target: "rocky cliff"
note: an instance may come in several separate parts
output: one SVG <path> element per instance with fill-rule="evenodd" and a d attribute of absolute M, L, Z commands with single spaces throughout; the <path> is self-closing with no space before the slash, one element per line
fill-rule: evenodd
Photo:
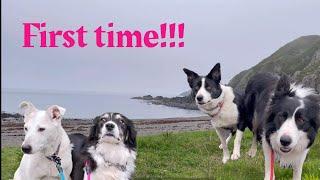
<path fill-rule="evenodd" d="M 285 73 L 292 77 L 296 82 L 302 83 L 308 86 L 315 88 L 320 93 L 320 35 L 310 35 L 301 37 L 285 45 L 278 50 L 270 56 L 263 60 L 261 62 L 249 69 L 241 72 L 231 79 L 229 85 L 236 89 L 243 90 L 246 85 L 248 80 L 255 74 L 260 72 L 264 72 Z"/>

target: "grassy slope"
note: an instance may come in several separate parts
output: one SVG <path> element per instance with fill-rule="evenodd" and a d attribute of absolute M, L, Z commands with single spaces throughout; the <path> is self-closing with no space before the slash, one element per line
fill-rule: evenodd
<path fill-rule="evenodd" d="M 169 133 L 160 135 L 143 137 L 138 137 L 138 156 L 137 163 L 136 178 L 153 178 L 157 177 L 162 179 L 183 178 L 193 178 L 228 179 L 262 179 L 264 170 L 263 163 L 263 157 L 261 147 L 259 147 L 258 155 L 252 159 L 246 156 L 245 152 L 249 150 L 251 133 L 246 132 L 243 142 L 241 159 L 237 161 L 231 161 L 224 166 L 221 161 L 222 152 L 218 147 L 219 144 L 218 139 L 214 131 L 207 131 L 205 132 L 193 132 L 173 134 Z M 1 179 L 7 179 L 11 178 L 18 164 L 21 154 L 19 148 L 5 148 L 1 150 Z M 320 179 L 320 134 L 309 154 L 304 166 L 303 173 L 304 179 Z M 292 174 L 290 169 L 280 169 L 277 165 L 276 172 L 277 179 L 291 179 Z M 232 143 L 229 146 L 231 150 Z"/>
<path fill-rule="evenodd" d="M 302 71 L 301 75 L 296 79 L 299 83 L 304 76 L 315 73 L 318 67 L 319 69 L 319 64 L 313 64 L 312 67 L 314 68 L 309 68 L 305 69 L 311 61 L 316 51 L 318 51 L 320 47 L 320 35 L 313 35 L 311 36 L 304 36 L 290 42 L 278 50 L 270 56 L 251 68 L 238 74 L 230 80 L 229 85 L 237 89 L 244 89 L 247 82 L 254 74 L 261 72 L 273 72 L 278 73 L 283 72 L 291 76 L 297 71 Z"/>

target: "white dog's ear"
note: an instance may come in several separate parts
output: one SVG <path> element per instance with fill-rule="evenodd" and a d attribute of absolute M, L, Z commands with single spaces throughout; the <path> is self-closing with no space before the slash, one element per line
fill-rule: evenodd
<path fill-rule="evenodd" d="M 57 105 L 53 105 L 51 106 L 47 109 L 47 113 L 48 113 L 51 119 L 61 119 L 61 118 L 65 113 L 66 109 Z"/>
<path fill-rule="evenodd" d="M 24 101 L 20 103 L 19 108 L 21 109 L 23 116 L 26 116 L 24 117 L 28 116 L 36 111 L 37 111 L 37 110 L 33 104 L 30 102 Z"/>

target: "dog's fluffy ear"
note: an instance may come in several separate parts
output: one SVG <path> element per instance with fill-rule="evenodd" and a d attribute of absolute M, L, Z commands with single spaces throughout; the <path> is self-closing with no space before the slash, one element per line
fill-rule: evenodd
<path fill-rule="evenodd" d="M 218 63 L 211 69 L 212 70 L 208 73 L 207 78 L 214 80 L 216 83 L 220 83 L 221 79 L 221 76 L 220 63 Z"/>
<path fill-rule="evenodd" d="M 122 117 L 126 119 L 127 123 L 127 133 L 125 139 L 125 144 L 130 148 L 131 148 L 135 149 L 137 145 L 136 140 L 137 133 L 132 122 L 132 121 L 127 118 L 123 116 Z"/>
<path fill-rule="evenodd" d="M 33 104 L 30 102 L 24 101 L 20 103 L 19 106 L 20 109 L 24 117 L 30 116 L 31 114 L 37 111 L 37 110 Z"/>
<path fill-rule="evenodd" d="M 93 124 L 95 124 L 90 128 L 89 137 L 89 141 L 97 141 L 99 139 L 99 135 L 98 124 L 99 117 L 97 117 L 93 120 Z"/>
<path fill-rule="evenodd" d="M 290 93 L 290 81 L 289 77 L 285 74 L 283 74 L 280 78 L 278 82 L 274 93 L 274 97 L 277 98 L 291 94 Z"/>
<path fill-rule="evenodd" d="M 192 88 L 192 86 L 193 80 L 197 78 L 198 77 L 200 76 L 196 73 L 188 69 L 184 68 L 183 67 L 183 71 L 186 73 L 188 82 L 190 87 Z"/>
<path fill-rule="evenodd" d="M 60 120 L 65 113 L 66 109 L 57 105 L 53 105 L 51 106 L 47 109 L 47 113 L 48 113 L 51 119 L 56 120 Z"/>

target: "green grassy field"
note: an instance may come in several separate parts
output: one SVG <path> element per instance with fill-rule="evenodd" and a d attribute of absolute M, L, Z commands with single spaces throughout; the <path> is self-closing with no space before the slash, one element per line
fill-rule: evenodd
<path fill-rule="evenodd" d="M 206 131 L 204 132 L 195 132 L 179 133 L 175 134 L 171 133 L 167 133 L 159 135 L 142 137 L 138 137 L 138 158 L 137 158 L 135 179 L 153 179 L 157 178 L 165 179 L 188 178 L 224 179 L 263 179 L 264 163 L 261 147 L 260 146 L 256 158 L 249 158 L 246 154 L 250 146 L 250 141 L 251 134 L 248 132 L 245 133 L 245 137 L 242 144 L 241 159 L 237 161 L 230 161 L 224 166 L 221 161 L 223 151 L 218 148 L 219 141 L 214 131 Z M 22 154 L 19 148 L 3 148 L 1 151 L 1 179 L 7 179 L 12 178 L 14 172 L 17 167 Z M 303 179 L 310 180 L 320 179 L 320 135 L 319 135 L 308 156 L 304 165 L 303 174 Z M 292 170 L 288 169 L 282 169 L 276 166 L 276 175 L 277 179 L 292 179 Z M 231 149 L 233 143 L 229 143 L 229 149 Z"/>

